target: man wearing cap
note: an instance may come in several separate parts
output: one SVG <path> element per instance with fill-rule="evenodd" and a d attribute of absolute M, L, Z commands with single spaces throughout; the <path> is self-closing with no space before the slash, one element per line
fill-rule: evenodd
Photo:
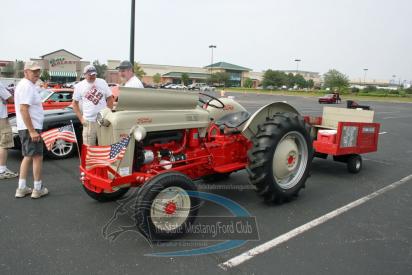
<path fill-rule="evenodd" d="M 23 159 L 20 168 L 20 175 L 18 185 L 15 196 L 17 198 L 21 198 L 31 193 L 31 198 L 39 198 L 48 194 L 48 190 L 42 184 L 41 175 L 43 156 L 43 144 L 41 140 L 40 134 L 43 127 L 43 121 L 44 117 L 43 113 L 42 100 L 40 94 L 40 89 L 34 84 L 39 80 L 40 74 L 40 67 L 36 61 L 27 61 L 24 67 L 24 77 L 19 83 L 16 88 L 14 97 L 16 114 L 17 129 L 20 137 Z M 26 182 L 28 172 L 31 162 L 33 162 L 33 167 L 34 189 L 27 187 Z"/>
<path fill-rule="evenodd" d="M 14 147 L 14 144 L 12 134 L 12 130 L 8 120 L 7 103 L 11 104 L 14 102 L 13 98 L 8 90 L 7 90 L 0 81 L 0 179 L 7 179 L 14 178 L 18 176 L 18 174 L 9 170 L 6 165 L 7 157 L 7 149 Z"/>
<path fill-rule="evenodd" d="M 97 114 L 106 107 L 113 109 L 113 100 L 112 93 L 106 81 L 96 77 L 97 73 L 96 69 L 93 65 L 89 65 L 84 68 L 84 80 L 75 85 L 73 97 L 73 109 L 83 126 L 83 143 L 87 145 L 96 145 L 97 141 Z M 79 101 L 82 105 L 82 111 L 80 110 Z"/>
<path fill-rule="evenodd" d="M 120 77 L 125 84 L 124 85 L 125 87 L 140 88 L 144 88 L 144 87 L 142 83 L 137 77 L 134 73 L 134 69 L 132 63 L 128 61 L 122 61 L 118 67 L 116 68 L 117 70 L 118 68 Z"/>

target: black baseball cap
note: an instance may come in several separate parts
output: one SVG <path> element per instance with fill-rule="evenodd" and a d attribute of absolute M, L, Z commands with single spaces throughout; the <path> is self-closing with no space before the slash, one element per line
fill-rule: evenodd
<path fill-rule="evenodd" d="M 117 69 L 132 69 L 133 67 L 132 63 L 130 61 L 124 60 L 126 61 L 122 61 L 118 67 L 115 68 Z"/>

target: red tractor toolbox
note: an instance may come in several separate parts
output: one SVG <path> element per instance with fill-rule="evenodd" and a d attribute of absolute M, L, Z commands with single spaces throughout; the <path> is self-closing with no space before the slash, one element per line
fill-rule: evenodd
<path fill-rule="evenodd" d="M 358 173 L 362 167 L 362 159 L 360 154 L 375 152 L 377 151 L 380 123 L 373 123 L 374 112 L 367 110 L 357 110 L 329 107 L 325 107 L 320 125 L 312 125 L 317 133 L 316 138 L 313 144 L 315 151 L 315 156 L 325 158 L 329 155 L 332 155 L 335 161 L 347 163 L 349 172 L 354 173 Z M 307 118 L 306 121 L 314 121 L 314 119 Z"/>

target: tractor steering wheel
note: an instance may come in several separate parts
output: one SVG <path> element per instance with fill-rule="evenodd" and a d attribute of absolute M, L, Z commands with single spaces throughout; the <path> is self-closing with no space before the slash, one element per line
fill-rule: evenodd
<path fill-rule="evenodd" d="M 203 93 L 199 93 L 199 95 L 202 95 L 210 98 L 210 100 L 206 101 L 199 97 L 199 101 L 203 104 L 205 109 L 209 106 L 219 109 L 223 109 L 225 108 L 225 104 L 222 101 L 215 97 L 211 95 Z M 215 100 L 222 106 L 217 106 L 213 104 L 209 103 L 214 100 Z"/>

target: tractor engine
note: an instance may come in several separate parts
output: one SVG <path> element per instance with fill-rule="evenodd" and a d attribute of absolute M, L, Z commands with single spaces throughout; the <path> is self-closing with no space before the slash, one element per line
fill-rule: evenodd
<path fill-rule="evenodd" d="M 239 133 L 225 133 L 221 128 L 214 124 L 211 124 L 206 137 L 200 137 L 198 128 L 192 129 L 152 132 L 148 133 L 145 139 L 135 143 L 133 163 L 133 172 L 142 172 L 146 173 L 159 172 L 172 169 L 183 172 L 193 179 L 212 174 L 225 170 L 232 172 L 237 163 L 242 170 L 246 161 L 247 163 L 246 153 L 250 146 L 250 142 Z M 178 168 L 181 166 L 184 170 Z"/>

